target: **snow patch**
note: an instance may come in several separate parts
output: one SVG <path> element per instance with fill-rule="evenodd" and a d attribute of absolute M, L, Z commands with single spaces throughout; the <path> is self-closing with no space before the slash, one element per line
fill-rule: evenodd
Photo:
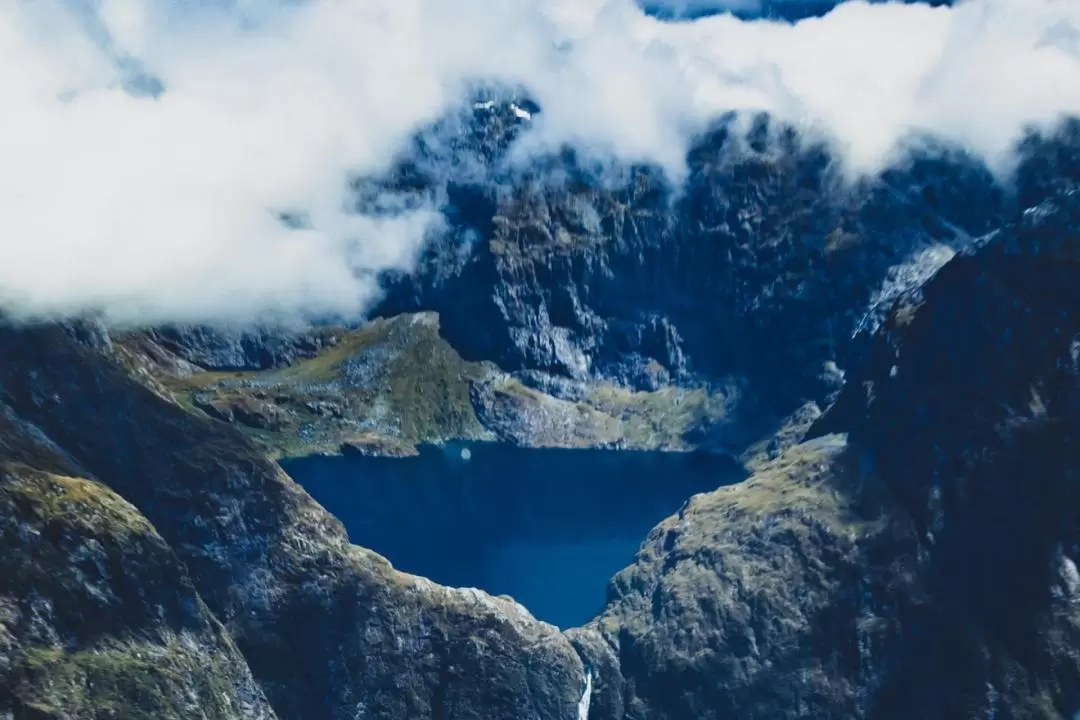
<path fill-rule="evenodd" d="M 901 297 L 925 284 L 947 263 L 955 256 L 956 250 L 946 245 L 942 244 L 928 247 L 913 255 L 905 262 L 890 268 L 887 277 L 871 301 L 869 309 L 857 326 L 853 336 L 866 332 L 872 333 L 877 331 L 883 319 Z"/>

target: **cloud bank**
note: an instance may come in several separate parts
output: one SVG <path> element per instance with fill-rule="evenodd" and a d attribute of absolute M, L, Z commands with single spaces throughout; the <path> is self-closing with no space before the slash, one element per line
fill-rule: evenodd
<path fill-rule="evenodd" d="M 425 208 L 397 218 L 368 218 L 347 212 L 346 178 L 383 169 L 414 131 L 461 100 L 464 87 L 479 79 L 528 87 L 544 109 L 529 134 L 532 148 L 571 143 L 625 160 L 659 162 L 677 174 L 690 139 L 719 114 L 733 110 L 768 111 L 832 140 L 853 172 L 873 171 L 888 161 L 911 132 L 931 132 L 1002 164 L 1022 128 L 1080 112 L 1080 4 L 1072 0 L 973 0 L 949 7 L 848 2 L 824 16 L 792 24 L 738 20 L 729 14 L 670 24 L 649 16 L 631 0 L 206 0 L 195 4 L 172 0 L 38 0 L 0 4 L 0 303 L 9 313 L 50 314 L 101 312 L 115 322 L 286 320 L 327 313 L 357 314 L 373 301 L 379 270 L 409 267 L 439 216 Z M 301 227 L 280 223 L 280 213 L 303 213 Z"/>

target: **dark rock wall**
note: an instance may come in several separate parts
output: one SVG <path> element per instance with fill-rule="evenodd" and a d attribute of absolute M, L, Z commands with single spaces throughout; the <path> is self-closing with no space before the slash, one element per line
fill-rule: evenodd
<path fill-rule="evenodd" d="M 920 290 L 903 296 L 874 336 L 865 366 L 811 431 L 811 439 L 766 463 L 745 483 L 695 498 L 651 533 L 634 564 L 614 579 L 607 614 L 576 641 L 605 676 L 604 717 L 666 718 L 777 717 L 1071 718 L 1080 704 L 1080 577 L 1077 571 L 1077 433 L 1080 428 L 1080 263 L 1080 191 L 1066 187 L 950 262 Z"/>
<path fill-rule="evenodd" d="M 904 287 L 932 272 L 948 254 L 1001 223 L 1015 202 L 983 166 L 961 152 L 927 143 L 905 163 L 854 185 L 844 182 L 826 148 L 801 141 L 789 130 L 761 118 L 747 136 L 736 133 L 729 119 L 701 138 L 688 155 L 689 177 L 675 188 L 654 168 L 593 167 L 575 152 L 539 161 L 521 176 L 494 166 L 489 194 L 499 199 L 483 209 L 492 219 L 473 223 L 472 241 L 463 245 L 461 226 L 433 241 L 415 274 L 387 278 L 388 295 L 378 313 L 434 309 L 441 313 L 444 336 L 468 358 L 491 360 L 513 372 L 535 371 L 580 379 L 602 376 L 639 389 L 701 379 L 744 389 L 743 413 L 748 423 L 789 413 L 807 400 L 824 401 L 837 386 L 825 363 L 856 366 L 863 348 L 850 340 L 889 286 Z M 446 166 L 437 164 L 427 172 L 433 186 Z M 481 117 L 480 125 L 499 120 Z"/>

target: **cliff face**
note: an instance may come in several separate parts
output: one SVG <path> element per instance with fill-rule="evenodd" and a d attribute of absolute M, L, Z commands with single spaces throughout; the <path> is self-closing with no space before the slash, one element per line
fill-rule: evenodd
<path fill-rule="evenodd" d="M 596 707 L 600 717 L 696 718 L 745 717 L 999 718 L 1072 717 L 1080 703 L 1080 577 L 1077 572 L 1077 433 L 1080 429 L 1078 342 L 1080 335 L 1080 190 L 1067 188 L 946 265 L 930 282 L 898 303 L 876 335 L 865 367 L 811 432 L 812 439 L 761 465 L 747 483 L 699 496 L 651 533 L 635 563 L 612 581 L 609 609 L 578 641 L 601 673 Z"/>
<path fill-rule="evenodd" d="M 851 184 L 827 150 L 762 117 L 748 128 L 729 117 L 697 141 L 688 157 L 687 177 L 675 185 L 658 168 L 607 163 L 569 151 L 524 161 L 515 151 L 517 138 L 542 111 L 520 94 L 493 93 L 423 131 L 387 174 L 355 181 L 356 206 L 377 216 L 429 204 L 446 215 L 446 229 L 432 238 L 415 272 L 384 276 L 386 295 L 376 315 L 437 312 L 439 333 L 455 366 L 447 377 L 455 422 L 434 422 L 397 413 L 409 429 L 365 428 L 404 442 L 493 436 L 518 443 L 712 449 L 739 454 L 809 402 L 825 407 L 843 384 L 844 373 L 859 369 L 874 329 L 899 295 L 925 281 L 957 252 L 1054 191 L 1054 185 L 1080 178 L 1080 123 L 1066 123 L 1052 136 L 1032 135 L 1022 146 L 1015 181 L 1001 186 L 984 165 L 961 152 L 923 139 L 907 160 L 877 175 Z M 335 344 L 347 332 L 171 328 L 151 334 L 157 344 L 202 369 L 265 371 L 341 355 Z M 686 421 L 662 393 L 696 393 L 694 417 Z M 247 378 L 279 388 L 285 377 Z M 469 387 L 470 403 L 458 403 L 460 386 Z"/>
<path fill-rule="evenodd" d="M 446 209 L 452 228 L 432 244 L 416 274 L 388 279 L 388 297 L 379 311 L 386 314 L 427 309 L 440 312 L 444 337 L 467 358 L 490 360 L 540 389 L 565 394 L 565 379 L 587 383 L 601 377 L 638 390 L 704 381 L 738 400 L 732 408 L 741 420 L 719 429 L 711 439 L 717 447 L 736 448 L 808 399 L 823 403 L 838 386 L 841 370 L 857 367 L 863 347 L 850 340 L 857 330 L 873 323 L 900 291 L 925 279 L 962 246 L 1000 224 L 1016 204 L 1015 193 L 998 186 L 986 168 L 962 153 L 927 146 L 905 164 L 853 185 L 841 182 L 841 172 L 825 149 L 796 138 L 791 131 L 762 119 L 746 134 L 728 120 L 700 139 L 689 155 L 686 183 L 674 187 L 657 168 L 594 166 L 572 152 L 532 164 L 526 171 L 508 161 L 490 160 L 494 181 L 469 180 L 466 190 L 440 179 L 459 159 L 402 160 L 424 181 L 406 186 L 398 171 L 382 181 L 382 192 L 425 196 Z M 478 109 L 474 122 L 484 127 L 512 121 Z M 477 164 L 475 151 L 460 151 Z"/>

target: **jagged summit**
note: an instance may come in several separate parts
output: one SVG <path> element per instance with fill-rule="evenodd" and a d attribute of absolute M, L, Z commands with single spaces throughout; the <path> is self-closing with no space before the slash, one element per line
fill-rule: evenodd
<path fill-rule="evenodd" d="M 534 122 L 542 122 L 542 110 L 525 92 L 486 88 L 475 93 L 453 113 L 422 129 L 386 173 L 353 182 L 358 211 L 389 215 L 420 207 L 436 208 L 446 221 L 429 239 L 414 270 L 383 274 L 384 297 L 373 312 L 384 319 L 407 313 L 439 313 L 439 333 L 465 361 L 491 363 L 527 387 L 561 401 L 579 402 L 607 384 L 632 392 L 658 392 L 669 388 L 702 389 L 726 408 L 723 426 L 697 428 L 692 444 L 736 453 L 809 400 L 824 407 L 838 388 L 844 373 L 859 368 L 870 337 L 898 297 L 934 274 L 949 258 L 1080 172 L 1078 123 L 1066 123 L 1052 136 L 1032 134 L 1022 144 L 1014 179 L 1002 183 L 976 156 L 931 138 L 913 138 L 894 164 L 873 176 L 850 181 L 828 145 L 801 137 L 794 128 L 767 118 L 722 118 L 689 150 L 686 179 L 676 187 L 659 167 L 601 162 L 572 148 L 533 156 L 515 152 Z M 313 336 L 277 341 L 273 330 L 234 336 L 181 328 L 159 333 L 171 350 L 208 368 L 265 370 L 320 351 L 322 340 Z M 234 358 L 259 361 L 240 366 L 224 357 L 227 347 Z"/>
<path fill-rule="evenodd" d="M 534 156 L 515 152 L 543 111 L 524 91 L 484 88 L 470 95 L 457 111 L 422 129 L 387 172 L 353 182 L 358 211 L 390 215 L 419 207 L 436 208 L 446 220 L 424 247 L 415 269 L 383 274 L 384 297 L 373 311 L 380 318 L 435 311 L 440 335 L 465 362 L 488 363 L 547 401 L 578 403 L 610 385 L 628 393 L 702 391 L 724 410 L 722 423 L 710 411 L 683 442 L 737 454 L 807 402 L 826 406 L 848 372 L 858 369 L 871 336 L 898 297 L 932 276 L 949 258 L 1080 172 L 1078 123 L 1064 123 L 1054 135 L 1031 134 L 1021 145 L 1015 178 L 1002 183 L 978 157 L 931 138 L 913 138 L 893 166 L 853 182 L 844 174 L 828 144 L 802 138 L 794 128 L 767 118 L 722 118 L 689 150 L 686 179 L 676 187 L 659 167 L 601 162 L 572 148 Z M 219 370 L 266 370 L 320 353 L 326 342 L 318 334 L 171 328 L 158 331 L 158 339 L 189 362 Z M 473 410 L 521 441 L 518 429 L 507 429 L 502 410 L 493 411 L 487 391 L 475 391 Z"/>

